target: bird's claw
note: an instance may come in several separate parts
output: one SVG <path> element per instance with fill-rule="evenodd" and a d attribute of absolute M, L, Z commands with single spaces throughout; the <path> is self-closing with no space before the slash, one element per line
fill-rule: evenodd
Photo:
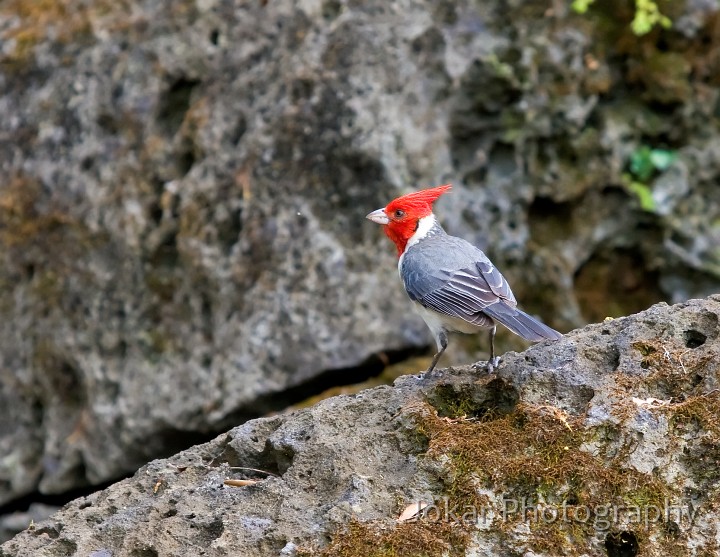
<path fill-rule="evenodd" d="M 475 371 L 479 371 L 484 368 L 485 371 L 489 374 L 494 373 L 499 366 L 501 359 L 500 357 L 495 357 L 485 362 L 479 362 L 472 365 L 472 366 Z"/>

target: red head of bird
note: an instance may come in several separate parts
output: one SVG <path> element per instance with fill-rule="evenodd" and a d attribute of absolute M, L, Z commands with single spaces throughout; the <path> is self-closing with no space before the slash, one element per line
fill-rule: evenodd
<path fill-rule="evenodd" d="M 448 184 L 411 193 L 397 198 L 390 202 L 385 208 L 374 211 L 366 217 L 372 221 L 383 225 L 385 233 L 395 244 L 398 250 L 398 256 L 402 255 L 405 250 L 408 241 L 418 229 L 420 219 L 432 214 L 432 205 L 439 197 L 451 189 L 452 185 Z"/>

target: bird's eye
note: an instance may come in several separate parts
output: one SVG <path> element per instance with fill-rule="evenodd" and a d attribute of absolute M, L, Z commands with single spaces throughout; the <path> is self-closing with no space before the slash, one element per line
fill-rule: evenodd
<path fill-rule="evenodd" d="M 401 218 L 405 216 L 405 212 L 402 210 L 399 209 L 394 212 L 394 216 L 397 218 Z"/>

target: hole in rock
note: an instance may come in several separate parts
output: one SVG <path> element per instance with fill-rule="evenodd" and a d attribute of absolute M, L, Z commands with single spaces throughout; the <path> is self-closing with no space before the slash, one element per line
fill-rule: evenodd
<path fill-rule="evenodd" d="M 707 341 L 707 336 L 699 331 L 691 329 L 684 332 L 685 347 L 693 349 L 701 346 Z"/>
<path fill-rule="evenodd" d="M 165 131 L 170 136 L 174 135 L 180 127 L 190 106 L 192 92 L 200 82 L 197 80 L 188 79 L 183 77 L 175 81 L 161 99 L 157 119 L 158 123 Z"/>
<path fill-rule="evenodd" d="M 605 546 L 608 557 L 634 557 L 638 554 L 639 548 L 637 537 L 633 532 L 627 531 L 620 532 L 611 532 L 607 534 L 605 541 Z"/>
<path fill-rule="evenodd" d="M 607 317 L 617 317 L 629 315 L 646 309 L 653 304 L 663 301 L 665 297 L 659 285 L 659 274 L 655 271 L 649 270 L 643 255 L 638 251 L 627 249 L 618 249 L 610 251 L 602 250 L 595 253 L 576 273 L 574 290 L 584 318 L 589 322 L 601 322 Z"/>

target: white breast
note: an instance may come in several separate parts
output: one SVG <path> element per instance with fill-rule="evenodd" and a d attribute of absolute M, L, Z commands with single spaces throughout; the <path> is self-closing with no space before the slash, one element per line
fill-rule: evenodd
<path fill-rule="evenodd" d="M 432 213 L 429 215 L 419 219 L 417 228 L 413 235 L 409 238 L 404 251 L 401 255 L 398 262 L 398 270 L 400 273 L 405 253 L 409 248 L 417 244 L 419 241 L 427 236 L 429 232 L 437 222 L 435 217 Z"/>

